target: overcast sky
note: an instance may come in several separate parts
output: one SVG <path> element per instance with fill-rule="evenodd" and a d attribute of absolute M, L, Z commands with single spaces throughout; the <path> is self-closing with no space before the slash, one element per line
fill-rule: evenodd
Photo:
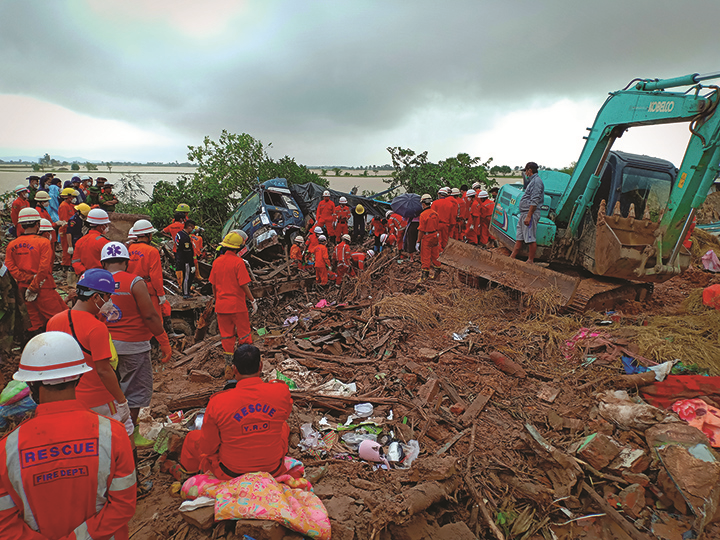
<path fill-rule="evenodd" d="M 389 163 L 388 145 L 429 151 L 429 160 L 437 161 L 461 152 L 513 166 L 532 160 L 550 167 L 563 167 L 579 157 L 585 131 L 610 91 L 621 89 L 635 77 L 662 78 L 720 70 L 719 0 L 553 0 L 451 1 L 394 0 L 257 0 L 1 0 L 0 13 L 0 157 L 45 154 L 83 157 L 95 160 L 186 161 L 188 145 L 198 145 L 206 134 L 216 139 L 222 130 L 249 134 L 272 146 L 272 157 L 287 155 L 306 165 L 361 165 Z M 678 166 L 688 137 L 685 125 L 630 132 L 618 147 L 672 159 Z"/>

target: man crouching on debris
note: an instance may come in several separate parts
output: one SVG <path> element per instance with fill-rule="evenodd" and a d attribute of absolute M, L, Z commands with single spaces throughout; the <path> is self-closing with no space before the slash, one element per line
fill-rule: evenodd
<path fill-rule="evenodd" d="M 221 480 L 228 480 L 250 472 L 267 472 L 274 476 L 285 473 L 284 458 L 288 450 L 289 427 L 287 423 L 293 405 L 288 386 L 278 381 L 266 383 L 261 380 L 262 362 L 259 349 L 253 345 L 243 344 L 236 349 L 233 356 L 233 371 L 237 381 L 236 387 L 214 395 L 207 406 L 201 431 L 190 431 L 184 442 L 180 462 L 186 471 L 210 472 Z"/>

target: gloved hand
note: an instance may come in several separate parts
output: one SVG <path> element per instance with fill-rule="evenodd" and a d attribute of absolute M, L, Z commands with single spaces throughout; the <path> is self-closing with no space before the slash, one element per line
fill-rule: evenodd
<path fill-rule="evenodd" d="M 38 296 L 38 292 L 30 289 L 27 289 L 24 296 L 26 302 L 32 302 L 36 300 Z"/>
<path fill-rule="evenodd" d="M 420 242 L 416 242 L 415 247 L 416 251 L 420 251 Z"/>
<path fill-rule="evenodd" d="M 253 315 L 257 313 L 258 307 L 257 301 L 258 300 L 254 299 L 253 300 L 251 303 L 252 310 L 251 314 Z"/>
<path fill-rule="evenodd" d="M 474 230 L 474 225 L 470 225 L 469 228 L 469 230 Z"/>
<path fill-rule="evenodd" d="M 165 295 L 161 296 L 158 296 L 159 305 L 163 305 L 167 300 Z"/>
<path fill-rule="evenodd" d="M 190 270 L 191 274 L 194 274 L 196 270 L 196 267 L 192 266 Z"/>
<path fill-rule="evenodd" d="M 74 248 L 69 246 L 67 250 L 68 254 L 72 255 L 74 252 Z"/>
<path fill-rule="evenodd" d="M 63 220 L 60 220 L 56 222 L 55 225 L 57 225 L 61 227 L 67 225 L 67 221 Z"/>
<path fill-rule="evenodd" d="M 120 415 L 120 420 L 123 424 L 130 416 L 130 409 L 127 400 L 123 403 L 118 403 L 117 410 Z"/>

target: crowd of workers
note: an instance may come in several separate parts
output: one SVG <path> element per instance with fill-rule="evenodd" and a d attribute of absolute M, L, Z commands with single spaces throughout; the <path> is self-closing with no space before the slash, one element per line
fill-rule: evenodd
<path fill-rule="evenodd" d="M 138 488 L 136 480 L 137 448 L 152 444 L 138 432 L 139 409 L 150 406 L 153 390 L 151 339 L 157 339 L 164 363 L 172 356 L 168 323 L 171 310 L 165 292 L 160 251 L 151 242 L 158 230 L 147 219 L 136 220 L 125 242 L 111 241 L 107 236 L 116 200 L 110 191 L 98 194 L 115 202 L 107 206 L 95 199 L 80 200 L 80 190 L 98 188 L 78 177 L 77 186 L 53 190 L 59 181 L 51 177 L 42 182 L 31 176 L 29 186 L 20 186 L 11 211 L 15 237 L 7 246 L 0 274 L 2 348 L 12 344 L 13 325 L 21 323 L 20 305 L 27 309 L 29 335 L 14 379 L 26 382 L 38 407 L 34 416 L 0 442 L 0 538 L 14 539 L 77 538 L 128 538 L 128 523 L 134 513 Z M 260 351 L 252 345 L 250 317 L 259 308 L 250 288 L 249 264 L 243 259 L 248 235 L 235 229 L 224 236 L 209 275 L 226 367 L 227 389 L 211 397 L 201 429 L 185 438 L 180 463 L 186 472 L 208 471 L 224 481 L 255 470 L 284 475 L 292 401 L 287 384 L 263 381 Z M 451 238 L 487 247 L 494 240 L 488 231 L 494 203 L 488 192 L 475 185 L 470 189 L 441 188 L 435 201 L 428 193 L 420 197 L 422 211 L 409 221 L 391 210 L 370 220 L 374 249 L 352 251 L 351 244 L 362 241 L 366 233 L 365 209 L 360 204 L 351 209 L 343 196 L 336 206 L 325 191 L 307 237 L 295 236 L 289 256 L 296 271 L 314 270 L 317 282 L 325 286 L 331 278 L 336 284 L 364 269 L 365 261 L 383 250 L 398 250 L 409 257 L 420 252 L 423 280 L 440 267 L 438 256 Z M 189 297 L 203 240 L 186 204 L 177 205 L 173 222 L 162 231 L 172 239 L 178 283 L 184 297 Z M 518 242 L 533 245 L 543 188 L 534 163 L 526 167 L 528 201 L 521 208 L 527 215 L 518 226 Z M 58 241 L 61 246 L 61 266 L 76 279 L 75 291 L 64 300 L 58 293 L 52 273 Z M 60 202 L 51 207 L 56 194 Z"/>

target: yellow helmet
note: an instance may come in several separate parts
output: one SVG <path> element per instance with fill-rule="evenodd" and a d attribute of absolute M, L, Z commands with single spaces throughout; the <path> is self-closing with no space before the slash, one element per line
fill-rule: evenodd
<path fill-rule="evenodd" d="M 223 240 L 220 244 L 221 246 L 233 249 L 238 249 L 242 248 L 245 242 L 243 238 L 239 233 L 235 232 L 230 232 L 225 236 Z"/>
<path fill-rule="evenodd" d="M 184 203 L 179 203 L 175 211 L 176 212 L 184 213 L 188 213 L 190 212 L 190 208 L 188 204 Z"/>
<path fill-rule="evenodd" d="M 65 188 L 61 191 L 60 196 L 63 197 L 68 196 L 75 197 L 79 195 L 78 191 L 70 187 L 66 188 Z"/>
<path fill-rule="evenodd" d="M 360 204 L 358 204 L 355 209 L 355 212 L 360 215 L 364 214 L 365 210 L 363 206 Z"/>
<path fill-rule="evenodd" d="M 87 217 L 87 216 L 91 209 L 91 207 L 85 203 L 81 203 L 81 204 L 74 206 L 75 210 L 79 211 L 83 216 Z"/>

